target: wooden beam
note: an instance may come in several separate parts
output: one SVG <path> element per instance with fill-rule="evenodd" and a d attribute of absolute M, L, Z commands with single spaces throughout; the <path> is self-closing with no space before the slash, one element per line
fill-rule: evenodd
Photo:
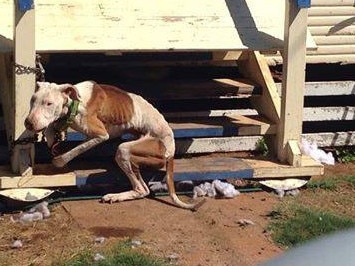
<path fill-rule="evenodd" d="M 241 56 L 238 61 L 238 69 L 244 76 L 262 87 L 262 97 L 255 97 L 252 102 L 255 109 L 257 109 L 259 113 L 263 115 L 274 123 L 277 124 L 280 118 L 280 105 L 281 107 L 280 97 L 277 91 L 277 88 L 274 82 L 269 68 L 263 55 L 256 51 L 245 51 Z"/>
<path fill-rule="evenodd" d="M 28 67 L 35 67 L 35 11 L 33 8 L 28 10 L 20 10 L 18 5 L 19 1 L 15 1 L 15 18 L 14 41 L 14 62 L 17 64 Z M 35 87 L 35 73 L 28 73 L 19 71 L 19 69 L 15 67 L 13 90 L 13 110 L 11 110 L 14 114 L 13 125 L 13 129 L 10 136 L 15 143 L 22 139 L 32 137 L 32 133 L 26 131 L 24 125 L 24 120 L 29 110 L 29 103 Z M 14 145 L 11 155 L 11 165 L 14 172 L 23 175 L 32 175 L 32 167 L 34 163 L 34 145 L 29 143 L 24 145 L 18 144 Z"/>
<path fill-rule="evenodd" d="M 307 8 L 302 9 L 298 8 L 296 1 L 291 0 L 287 0 L 286 3 L 284 47 L 283 56 L 284 56 L 282 89 L 281 110 L 281 114 L 277 137 L 278 146 L 278 159 L 282 162 L 286 162 L 288 157 L 287 154 L 287 148 L 286 146 L 289 141 L 294 141 L 299 142 L 301 137 L 302 129 L 304 96 L 305 80 L 306 39 L 307 31 Z"/>
<path fill-rule="evenodd" d="M 298 143 L 295 141 L 292 140 L 287 143 L 287 162 L 292 166 L 298 167 L 301 166 L 302 160 L 302 156 Z"/>

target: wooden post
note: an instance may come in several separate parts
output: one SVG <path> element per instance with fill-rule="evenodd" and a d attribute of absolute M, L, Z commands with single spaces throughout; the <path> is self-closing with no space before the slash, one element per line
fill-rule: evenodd
<path fill-rule="evenodd" d="M 13 97 L 13 107 L 11 111 L 13 115 L 11 138 L 13 142 L 11 153 L 11 165 L 14 172 L 23 175 L 32 175 L 32 167 L 34 163 L 34 143 L 24 143 L 20 140 L 33 137 L 33 134 L 27 131 L 24 126 L 24 120 L 29 111 L 29 101 L 35 87 L 35 73 L 31 72 L 19 71 L 18 67 L 14 67 Z M 35 11 L 33 7 L 33 1 L 29 0 L 19 0 L 15 2 L 14 53 L 14 63 L 17 64 L 28 67 L 35 67 Z"/>
<path fill-rule="evenodd" d="M 307 31 L 307 16 L 308 12 L 306 8 L 299 8 L 296 0 L 286 0 L 285 17 L 283 64 L 283 77 L 282 86 L 281 109 L 281 114 L 278 132 L 278 157 L 280 161 L 289 163 L 295 166 L 301 164 L 301 155 L 297 145 L 300 139 L 302 131 L 303 111 L 304 98 L 305 76 L 306 39 Z"/>

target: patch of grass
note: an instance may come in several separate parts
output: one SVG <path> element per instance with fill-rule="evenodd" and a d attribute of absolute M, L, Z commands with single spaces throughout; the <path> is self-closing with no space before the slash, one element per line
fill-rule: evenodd
<path fill-rule="evenodd" d="M 278 215 L 272 217 L 270 228 L 272 231 L 272 237 L 275 242 L 283 246 L 290 247 L 297 245 L 314 238 L 323 235 L 336 231 L 348 228 L 355 226 L 355 220 L 345 217 L 338 216 L 328 212 L 317 210 L 294 204 L 285 208 L 285 206 L 277 211 Z"/>
<path fill-rule="evenodd" d="M 336 150 L 336 154 L 339 162 L 347 163 L 351 162 L 355 162 L 355 148 L 350 146 L 346 147 L 338 148 Z"/>
<path fill-rule="evenodd" d="M 99 253 L 104 256 L 104 259 L 98 261 L 94 261 L 95 252 L 89 250 L 85 250 L 73 258 L 67 261 L 58 262 L 53 265 L 60 266 L 85 266 L 89 265 L 106 266 L 164 266 L 168 264 L 163 261 L 141 253 L 138 251 L 131 248 L 131 241 L 122 241 L 115 246 L 111 249 L 103 253 Z"/>
<path fill-rule="evenodd" d="M 327 190 L 334 190 L 336 189 L 339 182 L 335 179 L 327 179 L 323 180 L 314 180 L 316 181 L 311 180 L 306 184 L 307 188 L 312 189 L 318 189 L 316 188 Z"/>
<path fill-rule="evenodd" d="M 256 152 L 260 153 L 262 156 L 267 157 L 270 155 L 270 150 L 265 139 L 266 138 L 262 138 L 258 140 L 256 144 Z"/>

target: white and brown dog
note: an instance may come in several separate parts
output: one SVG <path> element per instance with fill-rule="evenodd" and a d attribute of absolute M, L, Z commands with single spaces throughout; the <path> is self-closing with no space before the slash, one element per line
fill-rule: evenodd
<path fill-rule="evenodd" d="M 115 158 L 116 162 L 128 177 L 132 185 L 132 190 L 125 192 L 106 195 L 101 199 L 105 202 L 117 202 L 146 197 L 150 192 L 140 173 L 140 166 L 147 166 L 159 169 L 166 167 L 166 180 L 170 196 L 177 206 L 188 209 L 194 209 L 197 205 L 182 202 L 176 195 L 174 184 L 173 175 L 175 144 L 172 130 L 162 115 L 147 101 L 138 95 L 124 91 L 114 86 L 98 84 L 92 81 L 85 81 L 74 85 L 68 84 L 58 84 L 38 81 L 36 90 L 31 99 L 30 111 L 25 121 L 26 129 L 36 132 L 45 131 L 49 148 L 55 143 L 54 136 L 55 126 L 58 121 L 67 120 L 67 126 L 88 136 L 89 140 L 82 143 L 71 150 L 54 158 L 52 162 L 56 167 L 62 167 L 77 156 L 110 138 L 118 137 L 127 132 L 137 134 L 137 139 L 119 144 Z"/>

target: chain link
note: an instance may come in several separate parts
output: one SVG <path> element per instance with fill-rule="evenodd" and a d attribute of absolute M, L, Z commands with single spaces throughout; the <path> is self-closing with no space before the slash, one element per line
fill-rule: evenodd
<path fill-rule="evenodd" d="M 28 74 L 35 74 L 36 76 L 36 81 L 45 81 L 45 71 L 41 62 L 41 56 L 37 54 L 36 55 L 36 62 L 35 60 L 36 67 L 25 66 L 17 63 L 14 63 L 15 71 L 15 73 L 19 75 Z M 32 137 L 28 137 L 15 140 L 12 140 L 11 143 L 12 149 L 16 145 L 25 145 L 30 143 L 34 143 L 38 141 L 38 134 L 34 134 L 34 136 Z"/>
<path fill-rule="evenodd" d="M 34 134 L 34 136 L 32 137 L 28 137 L 19 139 L 11 142 L 12 148 L 16 145 L 25 145 L 30 143 L 34 143 L 38 141 L 38 134 Z"/>
<path fill-rule="evenodd" d="M 28 74 L 35 74 L 36 76 L 36 80 L 39 81 L 44 81 L 45 79 L 45 75 L 44 77 L 45 71 L 41 62 L 41 56 L 37 54 L 36 57 L 36 62 L 35 60 L 36 67 L 25 66 L 17 63 L 14 63 L 15 69 L 15 73 L 19 75 Z"/>

